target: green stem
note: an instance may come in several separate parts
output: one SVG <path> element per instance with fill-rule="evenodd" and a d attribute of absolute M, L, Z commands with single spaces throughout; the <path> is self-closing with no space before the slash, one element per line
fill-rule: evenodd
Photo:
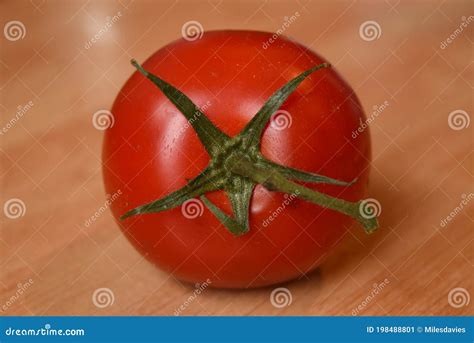
<path fill-rule="evenodd" d="M 316 183 L 320 183 L 331 184 L 341 186 L 350 186 L 356 182 L 357 178 L 349 182 L 347 182 L 335 179 L 322 175 L 306 172 L 286 166 L 281 165 L 272 161 L 266 159 L 262 157 L 262 158 L 257 161 L 257 165 L 263 168 L 270 169 L 274 169 L 281 173 L 285 177 L 289 179 L 303 182 Z"/>
<path fill-rule="evenodd" d="M 248 149 L 252 147 L 257 147 L 260 142 L 261 136 L 272 114 L 280 108 L 281 106 L 287 99 L 306 78 L 313 73 L 318 70 L 331 67 L 329 63 L 323 63 L 302 73 L 277 90 L 272 95 L 262 107 L 243 129 L 239 135 L 243 137 L 248 137 L 245 149 Z"/>
<path fill-rule="evenodd" d="M 273 113 L 278 110 L 303 81 L 316 71 L 330 66 L 326 63 L 316 66 L 302 73 L 277 90 L 273 94 L 238 135 L 234 137 L 229 137 L 212 123 L 208 117 L 183 93 L 172 85 L 147 71 L 134 60 L 132 62 L 139 72 L 152 81 L 188 120 L 211 158 L 209 164 L 201 174 L 176 191 L 161 198 L 134 208 L 122 215 L 122 220 L 135 215 L 165 211 L 178 206 L 188 199 L 200 197 L 208 209 L 235 235 L 240 235 L 250 231 L 249 218 L 250 202 L 255 185 L 260 184 L 272 191 L 294 194 L 301 198 L 318 205 L 350 216 L 360 222 L 368 233 L 373 232 L 377 226 L 377 219 L 368 217 L 361 208 L 361 201 L 354 203 L 312 190 L 291 180 L 306 182 L 331 184 L 346 187 L 350 187 L 354 181 L 346 182 L 284 166 L 265 159 L 260 152 L 261 136 Z M 206 193 L 221 189 L 229 195 L 234 216 L 230 217 L 205 197 Z"/>
<path fill-rule="evenodd" d="M 140 214 L 160 212 L 174 208 L 180 205 L 185 201 L 208 192 L 220 189 L 221 185 L 220 177 L 216 176 L 214 172 L 208 169 L 206 169 L 195 178 L 190 181 L 184 186 L 176 191 L 173 192 L 164 197 L 143 205 L 137 207 L 124 214 L 120 217 L 123 220 L 129 217 Z"/>
<path fill-rule="evenodd" d="M 373 232 L 378 226 L 376 218 L 367 218 L 362 215 L 360 208 L 360 201 L 355 203 L 333 197 L 313 190 L 289 180 L 284 177 L 281 173 L 274 169 L 262 168 L 244 157 L 241 157 L 233 163 L 232 172 L 248 178 L 256 183 L 261 184 L 270 191 L 276 191 L 291 194 L 295 194 L 299 197 L 322 207 L 328 208 L 350 216 L 360 222 L 364 227 L 367 233 Z"/>
<path fill-rule="evenodd" d="M 155 75 L 144 69 L 137 61 L 132 59 L 131 64 L 143 75 L 155 84 L 163 93 L 178 109 L 186 118 L 193 128 L 204 146 L 210 155 L 212 156 L 218 153 L 219 147 L 226 143 L 230 138 L 223 132 L 217 128 L 192 100 L 179 90 L 172 85 Z"/>

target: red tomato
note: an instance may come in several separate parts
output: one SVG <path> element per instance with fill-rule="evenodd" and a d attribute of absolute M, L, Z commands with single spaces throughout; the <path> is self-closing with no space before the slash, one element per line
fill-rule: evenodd
<path fill-rule="evenodd" d="M 103 149 L 103 172 L 106 191 L 111 194 L 120 189 L 123 194 L 111 204 L 112 211 L 125 235 L 135 247 L 151 261 L 177 278 L 189 282 L 202 282 L 210 278 L 211 286 L 231 288 L 257 287 L 291 280 L 311 271 L 319 265 L 330 248 L 340 240 L 353 221 L 350 217 L 280 193 L 271 192 L 259 185 L 255 189 L 250 208 L 250 232 L 241 236 L 234 236 L 204 207 L 198 208 L 198 217 L 183 216 L 182 206 L 160 213 L 138 215 L 122 221 L 117 219 L 130 209 L 162 197 L 183 186 L 204 169 L 209 161 L 209 156 L 184 117 L 156 86 L 136 71 L 120 91 L 112 109 L 116 123 L 106 131 Z M 261 107 L 274 91 L 302 72 L 326 61 L 302 45 L 281 37 L 264 49 L 262 45 L 270 40 L 271 33 L 243 31 L 215 31 L 206 33 L 197 41 L 176 40 L 158 51 L 143 64 L 144 68 L 177 87 L 199 106 L 215 125 L 230 136 L 236 135 Z M 361 105 L 353 91 L 331 67 L 310 75 L 280 108 L 290 113 L 291 125 L 282 130 L 269 124 L 264 132 L 261 148 L 263 155 L 269 159 L 288 166 L 346 181 L 359 178 L 351 187 L 304 184 L 308 187 L 342 199 L 357 201 L 365 195 L 369 169 L 370 141 L 367 129 L 353 138 L 353 132 L 365 118 Z M 230 201 L 222 191 L 208 193 L 208 198 L 230 215 Z"/>

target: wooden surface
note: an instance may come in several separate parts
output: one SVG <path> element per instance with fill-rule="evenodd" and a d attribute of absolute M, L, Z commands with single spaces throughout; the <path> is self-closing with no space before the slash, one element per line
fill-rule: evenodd
<path fill-rule="evenodd" d="M 1 136 L 1 206 L 13 198 L 21 199 L 27 208 L 22 218 L 10 219 L 1 211 L 0 253 L 1 257 L 0 307 L 6 315 L 170 315 L 193 294 L 193 288 L 182 284 L 143 259 L 123 237 L 108 211 L 87 228 L 84 222 L 105 203 L 101 174 L 101 132 L 92 125 L 92 115 L 98 110 L 109 109 L 116 94 L 132 71 L 129 61 L 131 57 L 143 60 L 166 43 L 180 37 L 183 24 L 191 20 L 199 21 L 205 29 L 236 28 L 275 31 L 281 27 L 286 17 L 298 12 L 301 16 L 285 30 L 286 34 L 311 47 L 331 61 L 357 92 L 368 115 L 386 101 L 390 105 L 370 124 L 373 138 L 373 161 L 370 195 L 382 204 L 381 229 L 374 235 L 368 236 L 355 226 L 319 269 L 305 278 L 283 285 L 291 293 L 292 303 L 282 308 L 274 307 L 269 299 L 273 288 L 244 291 L 206 290 L 186 306 L 183 315 L 350 315 L 361 304 L 361 315 L 473 315 L 473 301 L 460 307 L 449 305 L 449 291 L 463 293 L 454 300 L 473 295 L 473 201 L 469 202 L 444 228 L 440 223 L 463 201 L 462 196 L 473 192 L 473 122 L 468 128 L 453 130 L 447 122 L 451 111 L 464 110 L 466 119 L 471 119 L 473 111 L 473 70 L 472 57 L 474 23 L 470 23 L 444 49 L 440 46 L 473 11 L 472 2 L 466 1 L 278 1 L 219 2 L 215 1 L 3 1 L 0 5 L 1 25 L 13 20 L 22 21 L 26 31 L 23 39 L 12 41 L 1 36 L 0 74 L 1 78 L 1 126 L 5 127 L 15 115 L 18 106 L 33 101 L 33 106 Z M 371 19 L 380 25 L 380 38 L 370 41 L 363 40 L 359 34 L 361 24 Z M 115 297 L 112 305 L 103 308 L 93 305 L 93 292 L 100 288 L 109 288 Z M 119 19 L 87 50 L 84 45 L 120 10 Z M 387 283 L 374 297 L 363 303 L 385 279 Z M 33 283 L 18 296 L 18 283 L 23 288 L 30 278 Z"/>

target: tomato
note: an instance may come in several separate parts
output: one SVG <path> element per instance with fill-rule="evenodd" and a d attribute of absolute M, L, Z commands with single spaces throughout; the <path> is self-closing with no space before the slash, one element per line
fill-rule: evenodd
<path fill-rule="evenodd" d="M 144 214 L 120 220 L 120 216 L 135 207 L 158 199 L 183 186 L 202 171 L 209 162 L 209 156 L 185 117 L 159 89 L 136 71 L 122 88 L 113 105 L 114 125 L 106 130 L 103 148 L 103 173 L 106 192 L 112 194 L 120 190 L 122 194 L 111 203 L 112 212 L 126 237 L 148 259 L 178 279 L 189 282 L 203 282 L 209 279 L 211 287 L 248 288 L 280 283 L 305 275 L 320 265 L 330 248 L 339 242 L 353 222 L 352 218 L 291 195 L 270 191 L 261 185 L 255 187 L 250 208 L 250 231 L 244 235 L 234 236 L 198 199 L 164 212 Z M 181 39 L 171 43 L 153 54 L 143 65 L 145 69 L 172 84 L 191 99 L 217 127 L 229 136 L 236 136 L 263 105 L 273 92 L 299 74 L 326 61 L 311 50 L 282 36 L 263 48 L 274 34 L 249 31 L 213 31 L 204 33 L 201 39 L 193 41 Z M 359 200 L 366 195 L 370 160 L 370 139 L 368 129 L 356 131 L 365 117 L 359 101 L 351 88 L 332 67 L 316 71 L 303 81 L 279 109 L 285 125 L 271 124 L 266 127 L 261 142 L 261 153 L 268 159 L 287 166 L 345 181 L 358 180 L 346 188 L 335 185 L 304 183 L 306 187 L 349 201 Z M 232 214 L 229 199 L 223 191 L 214 191 L 205 196 L 228 214 Z M 184 208 L 193 205 L 196 212 Z"/>

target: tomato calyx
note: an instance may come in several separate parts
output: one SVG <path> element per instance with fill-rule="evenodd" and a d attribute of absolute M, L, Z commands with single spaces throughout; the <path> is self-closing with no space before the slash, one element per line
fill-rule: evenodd
<path fill-rule="evenodd" d="M 330 67 L 327 63 L 316 66 L 300 74 L 276 91 L 236 137 L 229 137 L 212 123 L 209 119 L 184 93 L 160 78 L 148 72 L 134 60 L 130 61 L 137 70 L 155 84 L 188 120 L 210 157 L 210 163 L 198 176 L 191 180 L 183 187 L 162 198 L 135 208 L 121 216 L 122 220 L 135 215 L 160 212 L 179 206 L 187 200 L 198 197 L 226 228 L 235 235 L 242 235 L 250 230 L 249 212 L 252 193 L 256 185 L 260 184 L 269 190 L 291 194 L 325 208 L 337 211 L 356 219 L 364 228 L 367 233 L 373 232 L 378 227 L 377 218 L 367 216 L 361 209 L 362 201 L 352 202 L 330 196 L 313 190 L 295 182 L 322 183 L 343 186 L 351 186 L 357 179 L 348 182 L 288 167 L 266 159 L 260 152 L 261 136 L 271 117 L 297 88 L 300 83 L 317 70 Z M 233 217 L 229 216 L 207 198 L 205 193 L 223 189 L 228 194 L 232 207 Z"/>

